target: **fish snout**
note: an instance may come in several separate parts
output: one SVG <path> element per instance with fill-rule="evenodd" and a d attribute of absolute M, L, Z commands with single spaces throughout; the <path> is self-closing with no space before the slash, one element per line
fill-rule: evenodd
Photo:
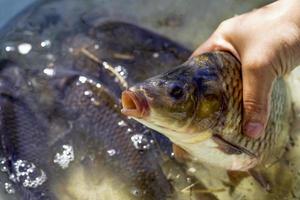
<path fill-rule="evenodd" d="M 128 116 L 138 118 L 143 118 L 149 115 L 149 111 L 150 111 L 148 102 L 147 101 L 146 97 L 142 92 L 136 91 L 127 90 L 122 92 L 122 96 L 121 99 L 122 103 L 122 107 L 123 107 L 121 111 L 122 113 Z"/>

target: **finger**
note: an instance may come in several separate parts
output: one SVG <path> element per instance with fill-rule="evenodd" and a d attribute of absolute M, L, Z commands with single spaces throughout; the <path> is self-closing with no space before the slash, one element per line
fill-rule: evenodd
<path fill-rule="evenodd" d="M 275 78 L 274 76 L 265 70 L 267 68 L 259 67 L 261 68 L 243 65 L 242 71 L 243 79 L 243 105 L 244 111 L 243 115 L 244 123 L 244 127 L 243 132 L 248 136 L 256 139 L 260 137 L 264 134 L 264 130 L 266 126 L 269 115 L 269 105 L 272 88 L 273 82 Z"/>
<path fill-rule="evenodd" d="M 237 51 L 229 40 L 226 36 L 225 34 L 222 34 L 218 32 L 215 32 L 210 38 L 194 51 L 191 57 L 193 57 L 207 52 L 216 51 L 227 51 L 231 53 L 239 60 L 240 60 L 240 57 Z"/>
<path fill-rule="evenodd" d="M 201 45 L 192 53 L 191 57 L 192 57 L 203 54 L 204 53 L 209 52 L 214 50 L 214 46 L 213 43 L 214 45 L 213 38 L 211 37 Z"/>

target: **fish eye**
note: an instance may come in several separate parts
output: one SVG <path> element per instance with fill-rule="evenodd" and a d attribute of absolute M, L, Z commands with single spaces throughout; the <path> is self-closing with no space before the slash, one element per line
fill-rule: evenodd
<path fill-rule="evenodd" d="M 177 100 L 178 100 L 184 96 L 184 92 L 183 88 L 180 84 L 176 83 L 170 83 L 168 86 L 169 94 L 171 97 Z"/>

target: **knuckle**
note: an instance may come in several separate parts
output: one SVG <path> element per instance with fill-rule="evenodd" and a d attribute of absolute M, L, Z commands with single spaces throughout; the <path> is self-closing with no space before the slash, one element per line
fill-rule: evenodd
<path fill-rule="evenodd" d="M 222 39 L 226 40 L 227 42 L 231 43 L 236 39 L 233 39 L 234 37 L 238 35 L 239 30 L 236 28 L 239 26 L 236 26 L 237 20 L 234 18 L 229 18 L 231 19 L 227 19 L 221 22 L 215 32 L 215 35 Z"/>
<path fill-rule="evenodd" d="M 230 19 L 225 19 L 227 20 L 222 21 L 219 25 L 217 29 L 218 30 L 220 30 L 226 32 L 226 31 L 231 29 L 230 28 L 232 25 L 232 21 L 234 20 Z"/>
<path fill-rule="evenodd" d="M 253 114 L 266 115 L 268 111 L 268 106 L 266 104 L 262 103 L 261 103 L 253 99 L 246 99 L 246 101 L 245 99 L 243 103 L 244 111 L 248 114 Z"/>
<path fill-rule="evenodd" d="M 218 42 L 218 40 L 215 40 L 211 42 L 211 48 L 214 50 L 220 50 L 221 46 Z"/>
<path fill-rule="evenodd" d="M 254 64 L 248 63 L 247 65 L 243 65 L 243 70 L 247 70 L 247 71 L 255 73 L 259 71 L 261 67 L 262 66 L 257 63 L 252 63 Z"/>
<path fill-rule="evenodd" d="M 258 58 L 256 59 L 249 60 L 243 65 L 243 69 L 244 71 L 256 74 L 261 74 L 261 73 L 265 74 L 269 72 L 273 66 L 272 59 L 262 59 Z M 268 57 L 270 58 L 272 56 L 261 56 L 264 58 Z"/>

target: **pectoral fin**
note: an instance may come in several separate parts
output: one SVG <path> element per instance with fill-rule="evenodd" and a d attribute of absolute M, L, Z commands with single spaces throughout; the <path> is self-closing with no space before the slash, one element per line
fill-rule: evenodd
<path fill-rule="evenodd" d="M 247 171 L 232 171 L 228 170 L 227 173 L 228 176 L 232 185 L 235 186 L 236 186 L 245 178 L 249 176 L 253 177 L 254 179 L 265 191 L 270 192 L 271 190 L 271 189 L 270 185 L 268 181 L 262 173 L 258 170 L 255 169 L 251 169 Z"/>
<path fill-rule="evenodd" d="M 177 145 L 175 144 L 172 145 L 172 146 L 175 159 L 180 162 L 184 162 L 185 161 L 190 160 L 190 155 L 183 149 Z"/>
<path fill-rule="evenodd" d="M 258 171 L 254 169 L 250 169 L 248 172 L 256 181 L 256 182 L 260 184 L 265 191 L 269 192 L 271 191 L 271 187 L 268 181 L 263 174 Z"/>
<path fill-rule="evenodd" d="M 225 140 L 221 137 L 218 135 L 213 135 L 212 138 L 218 145 L 218 148 L 225 153 L 230 154 L 240 154 L 244 153 L 254 158 L 257 157 L 255 154 L 246 149 L 242 147 L 240 147 L 229 142 Z"/>
<path fill-rule="evenodd" d="M 235 171 L 229 170 L 228 169 L 227 174 L 231 182 L 234 186 L 237 186 L 242 180 L 250 175 L 248 172 L 244 171 Z"/>

